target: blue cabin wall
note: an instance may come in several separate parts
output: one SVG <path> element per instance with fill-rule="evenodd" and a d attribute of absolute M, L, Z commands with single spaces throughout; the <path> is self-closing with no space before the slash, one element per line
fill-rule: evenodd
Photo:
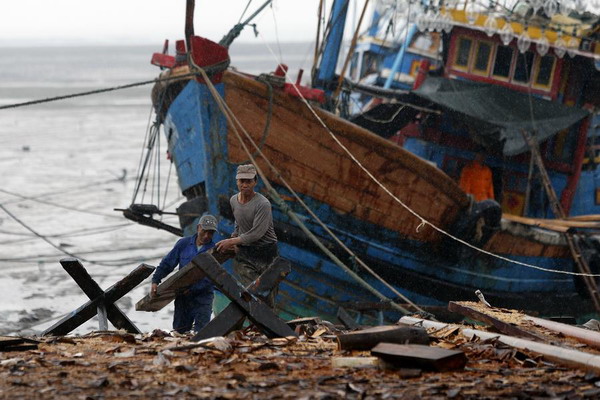
<path fill-rule="evenodd" d="M 600 214 L 600 192 L 596 195 L 596 189 L 600 190 L 600 159 L 598 155 L 600 151 L 594 147 L 600 145 L 600 115 L 595 114 L 592 118 L 588 132 L 587 141 L 588 150 L 585 155 L 586 159 L 577 188 L 571 210 L 571 215 Z"/>
<path fill-rule="evenodd" d="M 199 107 L 197 92 L 193 85 L 188 84 L 170 106 L 170 110 L 177 110 L 177 112 L 168 112 L 164 125 L 164 133 L 168 140 L 168 148 L 176 170 L 180 186 L 183 191 L 205 181 L 206 175 L 205 165 L 203 161 L 203 155 L 205 151 L 204 141 L 201 135 L 201 120 L 197 118 Z"/>

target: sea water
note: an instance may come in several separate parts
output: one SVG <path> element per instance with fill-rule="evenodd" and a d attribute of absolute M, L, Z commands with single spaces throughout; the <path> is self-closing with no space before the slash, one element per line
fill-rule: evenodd
<path fill-rule="evenodd" d="M 63 258 L 74 257 L 80 260 L 94 280 L 105 290 L 124 277 L 142 262 L 155 266 L 179 238 L 167 232 L 142 226 L 125 219 L 115 208 L 126 208 L 132 201 L 141 158 L 144 154 L 144 139 L 154 118 L 150 98 L 151 84 L 137 87 L 19 107 L 0 110 L 0 272 L 0 334 L 38 334 L 53 324 L 62 316 L 89 300 L 58 263 Z M 0 107 L 20 103 L 153 80 L 161 70 L 150 64 L 151 53 L 162 50 L 162 45 L 127 47 L 84 47 L 0 48 Z M 274 71 L 280 59 L 290 67 L 290 76 L 295 80 L 299 68 L 305 69 L 305 79 L 309 78 L 314 48 L 308 43 L 279 44 L 251 43 L 234 43 L 231 48 L 231 66 L 242 71 L 255 74 Z M 176 176 L 166 157 L 164 138 L 161 134 L 160 148 L 152 157 L 153 178 L 144 182 L 135 201 L 160 205 L 172 212 L 183 199 L 177 185 Z M 172 317 L 172 304 L 157 313 L 136 312 L 133 305 L 149 291 L 150 277 L 116 303 L 144 333 L 157 328 L 170 330 Z M 95 317 L 73 333 L 84 333 L 99 328 Z M 178 227 L 177 216 L 164 215 L 162 221 Z"/>

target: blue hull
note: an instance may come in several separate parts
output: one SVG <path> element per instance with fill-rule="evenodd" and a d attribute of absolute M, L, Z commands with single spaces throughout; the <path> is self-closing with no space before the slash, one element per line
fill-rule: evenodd
<path fill-rule="evenodd" d="M 584 291 L 578 281 L 569 275 L 544 272 L 497 259 L 452 242 L 443 241 L 435 246 L 403 238 L 396 232 L 336 211 L 328 205 L 304 194 L 302 198 L 348 247 L 396 289 L 419 305 L 445 307 L 448 301 L 476 300 L 474 293 L 478 288 L 494 306 L 537 311 L 544 315 L 583 315 L 593 311 L 591 302 L 581 295 Z M 234 176 L 236 165 L 228 161 L 227 123 L 205 85 L 191 81 L 169 107 L 164 126 L 165 133 L 169 139 L 169 150 L 175 164 L 182 192 L 191 200 L 190 188 L 201 188 L 200 193 L 207 198 L 206 211 L 218 217 L 220 233 L 226 237 L 233 231 L 233 224 L 228 198 L 236 192 Z M 278 238 L 280 254 L 292 263 L 293 271 L 281 285 L 278 305 L 287 318 L 319 315 L 332 321 L 341 305 L 357 317 L 360 303 L 377 302 L 375 297 L 332 262 L 299 230 L 285 213 L 274 206 L 273 215 Z M 501 254 L 514 260 L 560 271 L 573 271 L 573 262 L 567 258 L 530 257 Z M 331 240 L 295 203 L 289 206 L 325 244 L 347 265 L 353 265 L 352 260 L 334 246 Z M 392 292 L 375 279 L 361 270 L 362 277 L 390 299 L 402 303 Z M 394 321 L 401 317 L 399 313 L 387 310 L 384 319 Z M 188 235 L 195 228 L 193 224 L 182 227 Z M 280 194 L 288 194 L 282 186 L 274 185 Z M 382 317 L 370 312 L 369 317 L 375 322 Z M 222 96 L 226 89 L 223 84 L 216 84 Z"/>

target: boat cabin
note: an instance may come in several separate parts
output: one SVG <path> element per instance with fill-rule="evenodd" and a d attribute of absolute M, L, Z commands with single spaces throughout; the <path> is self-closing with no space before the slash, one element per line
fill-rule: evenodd
<path fill-rule="evenodd" d="M 586 57 L 582 48 L 567 50 L 553 46 L 539 47 L 542 35 L 548 35 L 554 44 L 560 37 L 559 33 L 537 30 L 513 23 L 515 34 L 507 39 L 497 31 L 489 36 L 480 24 L 457 24 L 449 34 L 443 34 L 443 77 L 426 76 L 422 87 L 415 87 L 411 94 L 417 97 L 408 100 L 428 110 L 415 113 L 392 139 L 412 152 L 430 161 L 458 181 L 463 168 L 480 152 L 485 153 L 485 163 L 493 172 L 495 199 L 501 204 L 503 212 L 517 215 L 545 218 L 553 216 L 539 173 L 532 163 L 529 150 L 522 136 L 523 129 L 533 133 L 539 143 L 541 156 L 563 208 L 571 215 L 600 213 L 600 183 L 595 184 L 600 155 L 599 119 L 592 113 L 599 108 L 600 72 L 594 67 L 593 58 Z M 518 36 L 528 28 L 533 39 L 524 45 Z M 586 46 L 582 39 L 580 46 Z"/>

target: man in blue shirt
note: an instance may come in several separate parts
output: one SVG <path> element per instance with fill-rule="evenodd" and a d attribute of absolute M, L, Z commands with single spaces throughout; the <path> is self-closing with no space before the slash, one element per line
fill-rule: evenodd
<path fill-rule="evenodd" d="M 206 215 L 201 217 L 197 227 L 197 233 L 192 236 L 185 237 L 177 241 L 174 247 L 161 261 L 152 278 L 151 295 L 156 295 L 157 287 L 161 280 L 174 270 L 177 265 L 181 268 L 186 266 L 196 255 L 207 251 L 214 247 L 213 236 L 217 228 L 217 219 L 211 215 Z M 198 331 L 209 322 L 212 310 L 213 294 L 213 286 L 208 278 L 204 278 L 176 297 L 173 324 L 173 329 L 180 333 L 190 331 L 194 323 L 194 330 Z"/>

